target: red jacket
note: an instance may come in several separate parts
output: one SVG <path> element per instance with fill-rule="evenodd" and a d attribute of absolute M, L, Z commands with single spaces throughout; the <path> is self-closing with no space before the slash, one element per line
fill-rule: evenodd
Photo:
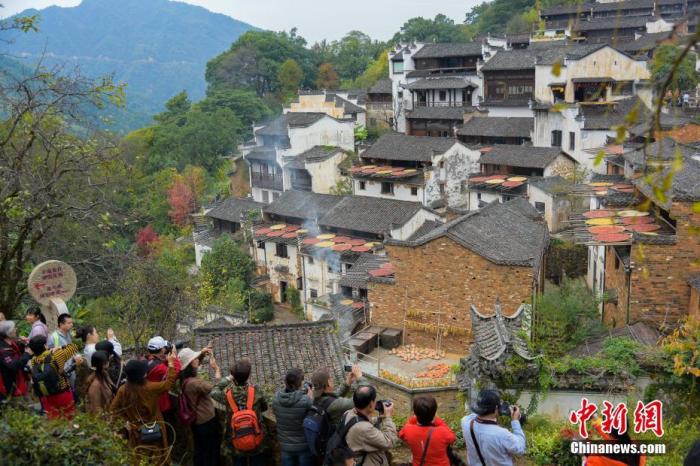
<path fill-rule="evenodd" d="M 456 434 L 436 415 L 432 424 L 433 430 L 425 460 L 424 466 L 451 466 L 447 454 L 447 447 L 456 441 Z M 401 430 L 398 435 L 411 449 L 413 460 L 413 466 L 419 466 L 430 426 L 425 426 L 419 425 L 415 416 L 412 416 Z"/>
<path fill-rule="evenodd" d="M 157 359 L 148 359 L 149 366 L 155 364 L 147 373 L 146 379 L 151 382 L 161 382 L 165 380 L 168 372 L 168 364 L 164 361 L 160 361 Z M 172 409 L 169 393 L 167 391 L 161 395 L 159 402 L 159 408 L 162 413 Z M 180 361 L 176 357 L 174 363 L 176 374 L 179 374 L 181 367 Z M 157 364 L 151 361 L 160 362 Z"/>

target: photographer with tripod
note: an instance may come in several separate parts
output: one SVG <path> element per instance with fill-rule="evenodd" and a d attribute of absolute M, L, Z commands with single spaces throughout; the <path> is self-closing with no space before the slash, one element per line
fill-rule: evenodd
<path fill-rule="evenodd" d="M 521 420 L 524 416 L 516 405 L 510 406 L 502 401 L 497 390 L 481 390 L 476 401 L 470 407 L 473 412 L 462 419 L 461 424 L 466 445 L 469 465 L 478 466 L 513 466 L 513 456 L 523 455 L 526 450 L 525 436 L 521 426 Z M 498 425 L 497 420 L 499 414 L 510 416 L 512 432 Z"/>

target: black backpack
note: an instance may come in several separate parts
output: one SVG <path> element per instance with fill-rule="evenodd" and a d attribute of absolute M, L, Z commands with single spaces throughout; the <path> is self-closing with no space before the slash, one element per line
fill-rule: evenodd
<path fill-rule="evenodd" d="M 333 396 L 323 396 L 318 402 L 314 401 L 313 405 L 308 410 L 303 422 L 304 433 L 311 453 L 316 457 L 322 458 L 325 457 L 327 443 L 331 437 L 335 430 L 335 426 L 332 425 L 330 417 L 327 411 L 336 398 Z"/>
<path fill-rule="evenodd" d="M 346 439 L 346 437 L 350 429 L 356 424 L 360 422 L 370 422 L 364 415 L 353 415 L 355 416 L 346 423 L 346 413 L 341 420 L 339 428 L 335 431 L 328 441 L 326 447 L 326 452 L 324 462 L 324 466 L 330 466 L 332 463 L 331 452 L 338 448 L 349 448 Z M 362 466 L 365 460 L 367 453 L 363 453 L 360 462 L 356 463 L 358 466 Z"/>
<path fill-rule="evenodd" d="M 62 392 L 60 385 L 60 378 L 58 373 L 52 363 L 52 354 L 49 354 L 41 363 L 37 363 L 32 366 L 32 375 L 33 385 L 35 392 L 38 397 L 41 397 L 58 394 Z"/>

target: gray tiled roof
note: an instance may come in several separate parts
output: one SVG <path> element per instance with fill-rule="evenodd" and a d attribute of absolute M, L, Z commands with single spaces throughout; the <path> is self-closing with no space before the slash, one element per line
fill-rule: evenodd
<path fill-rule="evenodd" d="M 581 3 L 583 4 L 565 5 L 561 5 L 550 7 L 541 11 L 541 17 L 556 15 L 568 14 L 570 15 L 579 14 L 583 12 L 589 11 L 593 3 Z"/>
<path fill-rule="evenodd" d="M 361 155 L 362 158 L 367 159 L 399 160 L 408 161 L 431 161 L 434 154 L 442 154 L 458 143 L 455 139 L 449 138 L 422 136 L 411 136 L 399 133 L 386 133 L 379 138 L 376 142 Z"/>
<path fill-rule="evenodd" d="M 293 127 L 304 127 L 309 126 L 321 119 L 327 116 L 325 113 L 317 112 L 289 112 L 276 118 L 263 127 L 256 131 L 256 134 L 265 135 L 285 136 L 288 135 L 288 128 Z"/>
<path fill-rule="evenodd" d="M 412 234 L 407 240 L 410 241 L 416 240 L 426 235 L 434 230 L 439 227 L 443 225 L 443 223 L 439 221 L 427 220 Z"/>
<path fill-rule="evenodd" d="M 562 62 L 566 59 L 574 60 L 578 60 L 604 47 L 609 46 L 606 44 L 587 44 L 581 45 L 563 44 L 559 44 L 555 46 L 530 48 L 507 51 L 499 51 L 482 67 L 482 71 L 503 70 L 515 70 L 534 69 L 535 65 L 552 65 L 558 62 Z"/>
<path fill-rule="evenodd" d="M 621 43 L 616 46 L 621 50 L 627 52 L 645 52 L 654 49 L 658 44 L 658 42 L 668 39 L 672 34 L 672 32 L 661 32 L 657 33 L 653 33 L 645 34 L 636 40 L 634 41 Z"/>
<path fill-rule="evenodd" d="M 589 130 L 609 130 L 613 127 L 623 124 L 627 115 L 635 109 L 639 112 L 638 121 L 644 121 L 650 112 L 647 106 L 637 97 L 631 97 L 629 98 L 620 100 L 610 105 L 580 105 L 580 112 L 584 118 L 584 129 Z"/>
<path fill-rule="evenodd" d="M 255 160 L 269 162 L 276 162 L 276 150 L 273 148 L 268 148 L 260 146 L 262 147 L 255 148 L 245 156 L 246 159 L 251 160 Z"/>
<path fill-rule="evenodd" d="M 519 50 L 503 51 L 499 51 L 482 67 L 481 71 L 508 70 L 513 70 L 534 69 L 536 57 L 532 50 L 526 49 L 517 49 Z"/>
<path fill-rule="evenodd" d="M 559 195 L 562 194 L 566 194 L 568 190 L 573 184 L 559 175 L 555 176 L 539 178 L 532 178 L 529 180 L 529 184 L 549 194 Z"/>
<path fill-rule="evenodd" d="M 444 236 L 448 236 L 466 248 L 494 263 L 503 265 L 529 266 L 539 270 L 541 258 L 547 246 L 548 240 L 548 232 L 540 214 L 524 198 L 517 198 L 504 203 L 494 202 L 481 209 L 457 218 L 433 230 L 424 236 L 412 241 L 389 241 L 397 244 L 412 245 L 420 245 Z"/>
<path fill-rule="evenodd" d="M 338 95 L 329 92 L 326 96 L 326 101 L 335 101 L 335 106 L 344 109 L 344 114 L 351 114 L 364 113 L 365 109 L 361 107 Z"/>
<path fill-rule="evenodd" d="M 641 144 L 630 148 L 626 147 L 622 155 L 625 160 L 635 165 L 642 167 L 646 164 L 646 160 L 655 161 L 673 161 L 679 152 L 682 156 L 690 156 L 695 155 L 698 151 L 693 147 L 686 145 L 676 143 L 672 138 L 665 138 L 662 140 L 658 140 L 645 145 Z"/>
<path fill-rule="evenodd" d="M 221 365 L 222 372 L 227 373 L 237 360 L 247 358 L 252 362 L 251 382 L 267 390 L 273 390 L 282 386 L 287 369 L 298 367 L 308 376 L 316 370 L 323 367 L 328 369 L 336 382 L 341 382 L 343 374 L 343 363 L 341 346 L 337 334 L 334 321 L 318 321 L 301 323 L 274 325 L 249 325 L 234 327 L 223 326 L 219 328 L 203 328 L 195 329 L 195 345 L 199 348 L 206 346 L 210 341 L 214 340 L 213 353 Z"/>
<path fill-rule="evenodd" d="M 510 117 L 475 117 L 464 123 L 463 127 L 457 131 L 457 135 L 470 136 L 511 137 L 521 137 L 530 138 L 532 130 L 534 129 L 534 118 Z"/>
<path fill-rule="evenodd" d="M 362 289 L 367 289 L 367 282 L 369 278 L 368 270 L 375 270 L 385 263 L 389 262 L 389 259 L 385 256 L 366 253 L 362 253 L 357 259 L 348 272 L 340 278 L 339 283 L 340 286 Z"/>
<path fill-rule="evenodd" d="M 475 107 L 436 107 L 416 107 L 412 110 L 406 110 L 406 119 L 427 119 L 431 120 L 435 119 L 456 120 L 463 121 L 465 111 L 466 112 L 474 112 Z"/>
<path fill-rule="evenodd" d="M 448 57 L 469 56 L 482 55 L 482 45 L 478 42 L 467 42 L 465 43 L 445 43 L 425 44 L 420 50 L 413 54 L 413 58 L 435 58 Z"/>
<path fill-rule="evenodd" d="M 378 81 L 367 90 L 367 93 L 380 94 L 392 94 L 392 83 L 391 79 L 381 79 Z"/>
<path fill-rule="evenodd" d="M 503 165 L 513 167 L 539 168 L 544 169 L 560 155 L 565 155 L 560 148 L 552 147 L 537 147 L 518 145 L 497 144 L 492 146 L 490 151 L 483 153 L 479 160 L 481 164 Z"/>
<path fill-rule="evenodd" d="M 314 193 L 305 191 L 300 191 L 290 190 L 284 192 L 275 200 L 262 209 L 265 213 L 288 217 L 311 220 L 319 219 L 342 200 L 343 196 L 338 196 Z"/>
<path fill-rule="evenodd" d="M 593 12 L 616 11 L 622 11 L 636 9 L 654 9 L 654 0 L 627 0 L 623 1 L 596 3 L 592 5 Z"/>
<path fill-rule="evenodd" d="M 265 204 L 249 199 L 231 197 L 223 200 L 214 207 L 205 215 L 210 218 L 225 220 L 232 222 L 240 223 L 241 215 L 249 211 L 258 210 L 262 208 Z"/>
<path fill-rule="evenodd" d="M 671 181 L 672 184 L 670 189 L 666 194 L 666 200 L 658 199 L 654 192 L 654 187 L 662 186 L 672 167 L 663 168 L 659 173 L 651 171 L 651 185 L 643 177 L 633 181 L 636 187 L 646 196 L 652 199 L 657 203 L 666 208 L 670 208 L 671 202 L 695 202 L 700 201 L 700 160 L 698 160 L 700 153 L 691 155 L 684 151 L 683 156 L 683 165 L 680 170 L 673 174 Z"/>
<path fill-rule="evenodd" d="M 405 89 L 414 90 L 443 89 L 453 89 L 476 88 L 478 86 L 470 81 L 459 77 L 435 77 L 433 78 L 424 78 L 405 85 Z"/>
<path fill-rule="evenodd" d="M 353 195 L 344 197 L 324 214 L 319 220 L 319 225 L 331 228 L 336 228 L 375 234 L 385 234 L 397 226 L 403 225 L 413 217 L 422 207 L 422 203 Z"/>
<path fill-rule="evenodd" d="M 336 146 L 315 146 L 310 149 L 306 151 L 299 155 L 309 162 L 317 162 L 326 160 L 337 154 L 338 152 L 342 152 L 345 150 Z"/>
<path fill-rule="evenodd" d="M 630 28 L 645 28 L 648 21 L 652 21 L 653 17 L 641 16 L 621 16 L 623 15 L 609 18 L 599 18 L 586 21 L 577 21 L 572 26 L 572 31 L 615 30 Z"/>

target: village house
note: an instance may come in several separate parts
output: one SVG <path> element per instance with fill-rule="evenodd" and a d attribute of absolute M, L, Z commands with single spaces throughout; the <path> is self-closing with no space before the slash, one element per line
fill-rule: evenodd
<path fill-rule="evenodd" d="M 447 211 L 459 214 L 464 214 L 471 211 L 480 209 L 493 202 L 506 202 L 516 198 L 520 198 L 527 199 L 529 177 L 518 175 L 497 175 L 489 176 L 482 174 L 475 174 L 470 176 L 467 182 L 469 195 L 465 203 L 457 206 L 453 206 Z"/>
<path fill-rule="evenodd" d="M 461 216 L 443 225 L 431 225 L 407 240 L 389 239 L 384 247 L 393 267 L 392 279 L 371 278 L 368 282 L 368 299 L 371 304 L 371 325 L 404 328 L 405 343 L 435 348 L 438 338 L 441 348 L 449 352 L 464 354 L 472 341 L 471 320 L 467 311 L 470 305 L 486 309 L 499 299 L 502 304 L 504 315 L 512 315 L 525 303 L 531 303 L 534 295 L 542 290 L 543 276 L 543 259 L 549 239 L 547 229 L 538 212 L 522 198 L 505 203 L 493 203 L 480 210 Z"/>
<path fill-rule="evenodd" d="M 571 175 L 576 166 L 576 161 L 558 147 L 537 147 L 517 145 L 498 144 L 480 149 L 482 154 L 479 160 L 482 175 L 510 175 L 546 177 L 555 175 L 566 176 Z"/>
<path fill-rule="evenodd" d="M 360 155 L 360 164 L 349 170 L 353 184 L 353 192 L 358 195 L 417 202 L 429 207 L 436 207 L 440 205 L 454 205 L 463 202 L 466 196 L 466 180 L 470 173 L 478 171 L 479 152 L 468 148 L 455 139 L 423 136 L 411 136 L 398 133 L 386 133 Z"/>
<path fill-rule="evenodd" d="M 413 44 L 401 46 L 389 53 L 390 73 L 397 131 L 408 134 L 453 137 L 457 126 L 463 121 L 464 113 L 473 111 L 481 91 L 481 80 L 477 72 L 479 64 L 483 61 L 483 45 L 479 42 L 463 43 Z"/>
<path fill-rule="evenodd" d="M 641 116 L 645 115 L 651 105 L 650 75 L 644 58 L 634 58 L 608 45 L 580 45 L 553 49 L 542 55 L 536 66 L 536 84 L 532 108 L 535 115 L 533 142 L 534 146 L 546 146 L 559 147 L 589 171 L 604 172 L 604 165 L 594 165 L 595 157 L 591 152 L 606 145 L 609 138 L 616 136 L 616 127 L 625 121 L 625 116 L 634 110 Z M 558 74 L 553 71 L 556 65 Z"/>
<path fill-rule="evenodd" d="M 392 80 L 388 78 L 378 80 L 373 86 L 367 89 L 366 102 L 366 115 L 368 128 L 393 129 L 395 120 L 394 109 L 392 98 Z"/>
<path fill-rule="evenodd" d="M 254 256 L 261 275 L 268 275 L 270 289 L 276 302 L 287 302 L 286 290 L 291 287 L 302 291 L 302 303 L 307 304 L 317 299 L 323 299 L 340 292 L 339 281 L 362 253 L 383 254 L 382 242 L 388 238 L 408 238 L 427 220 L 437 221 L 439 217 L 436 213 L 426 209 L 419 203 L 359 196 L 335 196 L 292 190 L 284 193 L 276 200 L 263 208 L 263 222 L 257 225 L 253 233 L 256 244 Z M 358 302 L 362 302 L 361 296 L 356 296 Z"/>
<path fill-rule="evenodd" d="M 293 189 L 292 182 L 309 190 L 316 187 L 326 194 L 338 178 L 338 165 L 343 158 L 340 151 L 354 151 L 354 121 L 350 119 L 338 119 L 321 112 L 287 112 L 264 125 L 254 128 L 254 143 L 241 146 L 241 150 L 250 167 L 250 183 L 253 199 L 258 202 L 270 203 L 286 190 Z"/>
<path fill-rule="evenodd" d="M 534 118 L 512 117 L 480 117 L 476 116 L 468 119 L 457 132 L 458 139 L 466 145 L 484 145 L 501 144 L 520 145 L 531 143 L 534 126 Z"/>
<path fill-rule="evenodd" d="M 365 91 L 355 90 L 300 90 L 297 97 L 289 104 L 289 108 L 284 109 L 284 113 L 294 112 L 315 113 L 325 113 L 330 116 L 339 120 L 345 120 L 349 119 L 355 122 L 355 126 L 366 126 L 366 95 Z"/>
<path fill-rule="evenodd" d="M 589 43 L 607 43 L 620 45 L 633 40 L 645 33 L 654 33 L 671 30 L 674 22 L 681 21 L 690 11 L 688 3 L 683 0 L 629 0 L 625 1 L 605 1 L 555 6 L 540 11 L 540 19 L 544 22 L 544 27 L 540 34 L 548 38 L 564 38 Z"/>
<path fill-rule="evenodd" d="M 700 252 L 700 240 L 695 232 L 700 224 L 700 217 L 692 210 L 693 203 L 700 200 L 700 164 L 696 148 L 676 143 L 669 138 L 645 146 L 638 144 L 626 147 L 622 155 L 625 162 L 625 179 L 631 188 L 625 188 L 619 183 L 608 188 L 600 203 L 600 207 L 590 219 L 585 216 L 571 218 L 577 243 L 590 245 L 593 262 L 588 268 L 607 297 L 603 311 L 603 321 L 612 326 L 620 326 L 641 321 L 659 329 L 676 326 L 686 315 L 698 315 L 696 282 L 700 267 L 696 262 Z M 653 186 L 661 186 L 679 152 L 683 160 L 683 167 L 673 175 L 671 185 L 663 200 L 655 195 Z M 613 199 L 609 201 L 610 193 L 619 190 L 632 191 L 624 207 Z M 591 220 L 597 220 L 609 229 L 603 234 L 591 230 Z M 648 210 L 640 212 L 633 207 L 648 204 Z M 653 181 L 651 186 L 646 175 Z M 601 248 L 603 260 L 599 258 Z"/>
<path fill-rule="evenodd" d="M 535 84 L 535 66 L 538 50 L 529 48 L 524 49 L 497 51 L 480 70 L 483 76 L 483 99 L 478 106 L 487 110 L 490 117 L 522 117 L 529 118 L 534 116 L 529 105 L 533 99 Z"/>
<path fill-rule="evenodd" d="M 548 226 L 551 233 L 559 233 L 569 228 L 568 220 L 573 211 L 580 211 L 586 203 L 584 199 L 569 195 L 569 191 L 573 183 L 558 175 L 547 177 L 530 179 L 527 188 L 527 199 L 536 210 L 542 214 Z"/>
<path fill-rule="evenodd" d="M 232 197 L 217 202 L 204 209 L 204 214 L 196 216 L 193 229 L 193 239 L 195 251 L 195 263 L 199 267 L 204 254 L 210 251 L 215 241 L 223 234 L 236 235 L 246 233 L 244 227 L 247 222 L 251 223 L 262 218 L 262 209 L 265 204 L 253 200 L 249 198 L 238 198 Z"/>

